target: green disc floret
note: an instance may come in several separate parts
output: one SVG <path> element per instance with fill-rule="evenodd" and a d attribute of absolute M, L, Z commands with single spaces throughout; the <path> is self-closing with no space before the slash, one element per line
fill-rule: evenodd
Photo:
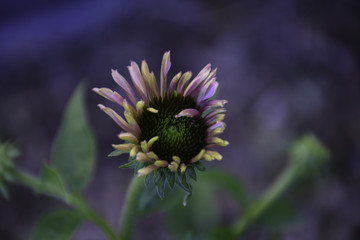
<path fill-rule="evenodd" d="M 174 116 L 181 111 L 188 108 L 194 108 L 198 109 L 196 102 L 190 97 L 185 97 L 177 95 L 173 95 L 162 98 L 153 98 L 146 107 L 150 107 L 158 110 L 158 113 L 154 113 L 149 111 L 144 111 L 142 116 L 139 120 L 139 124 L 142 133 L 141 140 L 149 140 L 155 136 L 159 136 L 159 140 L 155 142 L 151 149 L 161 159 L 171 162 L 173 156 L 179 156 L 182 162 L 187 163 L 205 147 L 206 143 L 207 129 L 208 127 L 204 119 L 200 117 L 195 118 L 189 117 L 181 117 L 177 118 Z"/>

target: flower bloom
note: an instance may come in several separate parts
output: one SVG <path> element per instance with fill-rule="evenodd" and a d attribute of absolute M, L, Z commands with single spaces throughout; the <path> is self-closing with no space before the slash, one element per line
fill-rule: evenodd
<path fill-rule="evenodd" d="M 138 177 L 147 175 L 155 171 L 155 178 L 162 178 L 159 172 L 168 178 L 169 186 L 173 185 L 174 179 L 181 184 L 182 180 L 174 177 L 177 173 L 179 176 L 189 172 L 192 177 L 194 168 L 199 167 L 199 160 L 209 161 L 222 159 L 222 155 L 211 149 L 216 146 L 225 146 L 229 143 L 216 136 L 223 132 L 226 126 L 224 122 L 226 100 L 211 100 L 219 84 L 216 80 L 216 69 L 212 70 L 210 64 L 206 65 L 195 78 L 191 80 L 192 72 L 179 73 L 174 76 L 167 88 L 167 74 L 170 68 L 170 52 L 166 52 L 163 56 L 160 77 L 160 89 L 153 73 L 149 71 L 146 61 L 142 61 L 141 68 L 133 61 L 128 68 L 134 89 L 129 83 L 117 70 L 112 70 L 112 76 L 114 80 L 124 91 L 127 98 L 108 88 L 93 88 L 94 91 L 109 100 L 118 104 L 124 108 L 124 118 L 119 115 L 112 109 L 101 104 L 97 105 L 118 124 L 123 131 L 118 136 L 124 143 L 112 145 L 117 150 L 129 152 L 131 165 L 136 169 Z"/>

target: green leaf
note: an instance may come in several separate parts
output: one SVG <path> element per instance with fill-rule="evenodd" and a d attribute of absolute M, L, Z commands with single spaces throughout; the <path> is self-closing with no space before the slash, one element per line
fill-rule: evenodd
<path fill-rule="evenodd" d="M 52 157 L 53 165 L 65 182 L 73 190 L 79 192 L 84 189 L 92 177 L 95 163 L 96 147 L 92 131 L 86 116 L 84 96 L 84 86 L 80 84 L 72 96 L 66 108 L 59 131 L 58 132 L 52 148 Z"/>
<path fill-rule="evenodd" d="M 60 210 L 53 212 L 46 215 L 38 222 L 36 226 L 33 234 L 31 240 L 66 240 L 70 239 L 74 232 L 80 224 L 82 222 L 82 218 L 80 214 L 76 212 L 67 210 Z"/>
<path fill-rule="evenodd" d="M 56 170 L 44 164 L 43 166 L 42 173 L 42 181 L 41 188 L 35 189 L 38 191 L 42 193 L 43 193 L 56 196 L 62 198 L 66 195 L 66 191 L 64 185 L 64 184 L 60 176 L 56 171 Z"/>
<path fill-rule="evenodd" d="M 111 152 L 108 156 L 108 157 L 112 157 L 119 156 L 123 154 L 129 153 L 129 151 L 117 150 L 115 150 Z"/>

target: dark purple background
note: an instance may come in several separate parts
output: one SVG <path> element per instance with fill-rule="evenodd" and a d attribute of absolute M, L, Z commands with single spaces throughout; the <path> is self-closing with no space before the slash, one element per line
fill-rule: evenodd
<path fill-rule="evenodd" d="M 241 178 L 254 196 L 260 194 L 281 170 L 286 163 L 286 150 L 292 140 L 306 131 L 314 131 L 331 150 L 332 158 L 329 174 L 308 193 L 296 202 L 304 220 L 301 224 L 283 229 L 282 235 L 286 239 L 317 240 L 360 239 L 360 108 L 360 6 L 358 1 L 313 1 L 307 0 L 245 1 L 162 1 L 158 0 L 48 1 L 43 0 L 23 1 L 1 0 L 0 8 L 0 138 L 16 141 L 23 153 L 17 164 L 33 173 L 38 173 L 42 162 L 49 160 L 50 146 L 60 122 L 62 112 L 71 93 L 80 81 L 86 81 L 89 90 L 93 87 L 105 87 L 118 88 L 111 78 L 110 69 L 115 68 L 126 77 L 129 60 L 140 62 L 144 58 L 158 77 L 162 53 L 171 49 L 172 68 L 169 75 L 188 70 L 195 74 L 209 62 L 218 68 L 218 80 L 221 85 L 220 97 L 228 100 L 226 122 L 228 127 L 223 137 L 232 143 L 226 148 L 220 149 L 225 159 L 212 165 L 230 170 Z M 99 147 L 99 162 L 95 178 L 86 195 L 90 203 L 116 227 L 126 187 L 132 175 L 131 171 L 119 170 L 118 166 L 124 159 L 110 159 L 105 156 L 111 151 L 111 143 L 117 142 L 116 135 L 119 131 L 116 125 L 95 106 L 106 101 L 88 90 L 87 97 L 89 117 L 95 131 Z M 12 202 L 0 199 L 0 240 L 27 239 L 37 218 L 49 210 L 59 206 L 58 202 L 47 197 L 37 196 L 22 186 L 11 186 Z M 155 239 L 168 239 L 169 235 L 161 226 L 165 216 L 157 214 L 140 220 L 136 239 L 148 239 L 149 231 Z M 102 234 L 90 224 L 84 224 L 75 239 L 103 239 Z M 268 239 L 266 230 L 254 230 L 246 239 Z M 225 207 L 224 217 L 234 218 L 234 213 Z"/>

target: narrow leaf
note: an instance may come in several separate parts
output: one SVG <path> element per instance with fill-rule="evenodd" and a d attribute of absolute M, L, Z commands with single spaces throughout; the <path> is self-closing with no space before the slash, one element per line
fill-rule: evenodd
<path fill-rule="evenodd" d="M 120 166 L 118 167 L 121 168 L 134 168 L 136 166 L 137 162 L 138 161 L 134 160 L 132 161 L 127 163 Z"/>
<path fill-rule="evenodd" d="M 115 150 L 111 152 L 108 156 L 109 157 L 114 157 L 119 156 L 126 153 L 129 153 L 129 151 L 117 150 Z"/>

